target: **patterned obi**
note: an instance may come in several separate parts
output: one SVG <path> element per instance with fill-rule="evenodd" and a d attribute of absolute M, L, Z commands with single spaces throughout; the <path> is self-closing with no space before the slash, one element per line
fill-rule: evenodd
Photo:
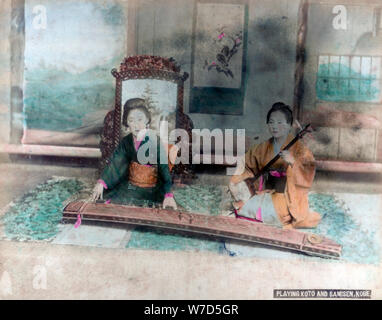
<path fill-rule="evenodd" d="M 284 193 L 286 184 L 286 171 L 278 170 L 272 170 L 272 169 L 267 172 L 265 186 L 266 189 L 274 189 L 276 193 Z"/>
<path fill-rule="evenodd" d="M 139 187 L 146 188 L 150 188 L 154 187 L 157 183 L 158 175 L 158 171 L 157 166 L 143 165 L 136 162 L 131 162 L 129 166 L 129 182 L 134 185 Z"/>

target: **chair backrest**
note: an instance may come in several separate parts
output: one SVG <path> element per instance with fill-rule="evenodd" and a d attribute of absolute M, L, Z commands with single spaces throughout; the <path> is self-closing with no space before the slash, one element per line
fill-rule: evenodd
<path fill-rule="evenodd" d="M 126 133 L 123 127 L 122 122 L 124 109 L 123 107 L 128 100 L 134 98 L 140 98 L 145 100 L 145 104 L 151 115 L 151 121 L 150 128 L 158 132 L 162 124 L 166 121 L 168 125 L 168 132 L 176 128 L 182 128 L 187 131 L 191 142 L 193 125 L 191 120 L 183 111 L 183 102 L 184 82 L 188 77 L 187 72 L 181 73 L 179 67 L 173 58 L 166 58 L 155 56 L 139 55 L 125 58 L 120 65 L 119 70 L 113 68 L 111 72 L 116 79 L 115 104 L 113 110 L 109 111 L 104 120 L 104 125 L 101 137 L 100 147 L 102 156 L 99 168 L 101 170 L 106 166 L 110 157 L 122 138 Z M 170 171 L 175 165 L 171 163 L 175 160 L 169 161 Z"/>

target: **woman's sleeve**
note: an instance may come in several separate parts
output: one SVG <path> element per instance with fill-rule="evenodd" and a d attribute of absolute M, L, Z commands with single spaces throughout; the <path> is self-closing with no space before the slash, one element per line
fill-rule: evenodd
<path fill-rule="evenodd" d="M 126 140 L 122 140 L 110 159 L 110 163 L 103 171 L 100 179 L 107 185 L 107 189 L 111 189 L 115 186 L 123 179 L 127 179 L 126 175 L 128 168 L 130 160 L 128 156 L 128 152 L 127 147 Z"/>
<path fill-rule="evenodd" d="M 253 173 L 255 176 L 259 171 L 259 159 L 258 161 L 259 155 L 259 145 L 255 145 L 250 148 L 245 155 L 245 171 Z"/>
<path fill-rule="evenodd" d="M 292 178 L 296 186 L 307 188 L 310 188 L 313 182 L 315 174 L 315 161 L 312 152 L 308 148 L 303 145 L 299 143 L 296 147 L 294 154 L 295 159 L 295 163 L 290 168 L 287 172 L 287 177 Z"/>
<path fill-rule="evenodd" d="M 158 148 L 158 173 L 163 183 L 164 192 L 167 194 L 167 193 L 171 193 L 172 185 L 172 179 L 169 168 L 169 163 L 165 163 L 161 164 L 160 159 L 166 159 L 166 157 L 168 162 L 168 156 L 164 154 L 163 153 L 166 153 L 166 149 L 164 147 L 161 143 L 158 143 L 159 147 Z M 162 158 L 160 155 L 162 153 Z"/>

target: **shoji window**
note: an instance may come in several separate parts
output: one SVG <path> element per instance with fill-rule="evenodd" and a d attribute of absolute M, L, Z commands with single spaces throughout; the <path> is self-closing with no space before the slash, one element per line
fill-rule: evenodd
<path fill-rule="evenodd" d="M 333 101 L 358 102 L 380 102 L 381 98 L 381 56 L 362 56 L 344 55 L 340 56 L 336 55 L 320 55 L 318 61 L 318 66 L 316 88 L 316 92 L 318 100 Z"/>

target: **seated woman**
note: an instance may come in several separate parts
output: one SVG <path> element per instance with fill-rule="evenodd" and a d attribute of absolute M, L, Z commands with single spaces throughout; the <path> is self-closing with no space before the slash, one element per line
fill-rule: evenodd
<path fill-rule="evenodd" d="M 114 203 L 140 205 L 154 205 L 152 204 L 163 202 L 163 207 L 177 208 L 175 201 L 171 192 L 172 183 L 169 166 L 169 162 L 161 163 L 161 159 L 167 159 L 167 152 L 164 158 L 165 147 L 159 141 L 159 137 L 150 135 L 147 129 L 151 120 L 151 115 L 145 105 L 145 100 L 136 98 L 127 101 L 124 106 L 123 119 L 122 124 L 130 129 L 130 133 L 124 137 L 110 159 L 110 162 L 103 171 L 93 191 L 92 200 L 95 201 L 104 197 Z M 141 164 L 138 159 L 139 157 L 139 149 L 147 143 L 151 143 L 152 141 L 157 148 L 156 156 L 157 160 L 150 164 Z M 147 159 L 150 149 L 148 148 L 145 154 Z"/>
<path fill-rule="evenodd" d="M 274 163 L 272 167 L 265 176 L 265 183 L 264 190 L 256 192 L 256 195 L 246 202 L 240 209 L 239 214 L 248 217 L 252 217 L 261 204 L 260 197 L 266 192 L 270 193 L 274 209 L 281 225 L 286 229 L 295 228 L 313 228 L 317 226 L 321 219 L 320 213 L 309 211 L 308 193 L 313 181 L 315 173 L 315 169 L 314 158 L 310 150 L 299 139 L 294 145 L 287 150 L 281 152 L 281 157 Z M 240 182 L 255 175 L 295 137 L 290 132 L 292 127 L 293 117 L 290 107 L 281 102 L 274 104 L 267 114 L 267 119 L 268 128 L 272 136 L 269 140 L 251 147 L 245 156 L 245 166 L 244 173 L 232 176 L 231 181 L 231 188 Z M 261 185 L 263 176 L 259 180 Z M 256 187 L 258 190 L 263 188 Z"/>

